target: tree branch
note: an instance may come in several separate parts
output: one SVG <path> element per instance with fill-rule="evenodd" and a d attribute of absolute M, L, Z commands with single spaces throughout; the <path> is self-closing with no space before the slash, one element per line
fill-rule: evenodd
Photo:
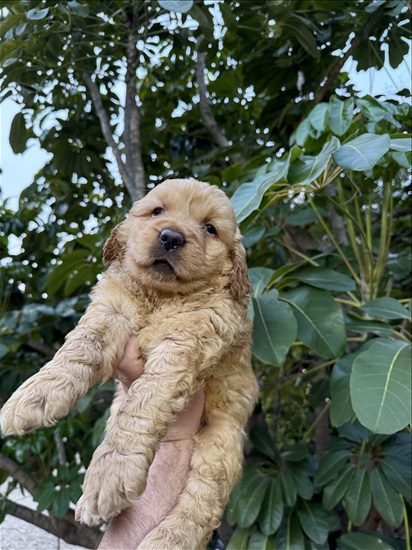
<path fill-rule="evenodd" d="M 210 108 L 207 97 L 207 90 L 205 80 L 205 58 L 203 52 L 200 51 L 200 46 L 204 39 L 204 35 L 200 35 L 197 41 L 196 48 L 197 52 L 196 73 L 199 91 L 199 101 L 200 109 L 205 126 L 210 133 L 217 144 L 221 147 L 230 147 L 230 144 L 228 140 L 221 130 Z"/>
<path fill-rule="evenodd" d="M 17 463 L 13 460 L 7 457 L 0 453 L 0 468 L 6 471 L 24 487 L 29 493 L 33 495 L 36 491 L 38 486 L 36 481 Z"/>
<path fill-rule="evenodd" d="M 65 519 L 55 518 L 51 518 L 41 513 L 19 504 L 14 503 L 8 499 L 2 498 L 0 501 L 6 502 L 9 508 L 8 513 L 16 517 L 40 528 L 62 539 L 66 542 L 70 544 L 80 545 L 92 549 L 96 547 L 102 535 L 100 532 L 91 528 L 73 523 Z"/>
<path fill-rule="evenodd" d="M 29 337 L 26 343 L 26 345 L 30 347 L 36 351 L 46 356 L 50 357 L 54 356 L 56 350 L 50 346 L 32 337 Z"/>
<path fill-rule="evenodd" d="M 126 89 L 125 109 L 124 118 L 124 141 L 128 170 L 131 175 L 131 187 L 127 189 L 133 201 L 138 200 L 144 196 L 146 188 L 145 185 L 145 172 L 141 148 L 140 121 L 140 115 L 139 108 L 136 101 L 136 95 L 137 79 L 136 72 L 138 65 L 138 56 L 136 48 L 136 44 L 138 39 L 136 15 L 136 5 L 131 5 L 126 11 L 128 33 L 127 40 L 127 68 L 125 77 Z"/>
<path fill-rule="evenodd" d="M 131 178 L 124 162 L 123 162 L 119 148 L 113 137 L 110 125 L 110 121 L 107 113 L 103 105 L 101 95 L 98 87 L 87 72 L 83 72 L 83 78 L 90 92 L 95 110 L 100 122 L 103 135 L 107 143 L 112 150 L 115 157 L 118 168 L 124 184 L 129 192 L 132 187 L 131 182 Z"/>
<path fill-rule="evenodd" d="M 333 84 L 340 72 L 342 68 L 347 60 L 353 53 L 359 45 L 361 41 L 359 37 L 355 36 L 353 39 L 349 48 L 342 56 L 337 59 L 327 77 L 325 84 L 321 87 L 319 87 L 315 94 L 315 104 L 320 103 L 325 98 L 326 94 L 329 89 Z"/>

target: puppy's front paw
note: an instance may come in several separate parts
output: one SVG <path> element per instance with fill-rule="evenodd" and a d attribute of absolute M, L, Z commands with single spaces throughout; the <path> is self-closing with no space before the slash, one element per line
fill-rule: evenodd
<path fill-rule="evenodd" d="M 68 413 L 70 408 L 67 397 L 67 391 L 61 381 L 52 379 L 49 374 L 45 376 L 41 370 L 40 372 L 25 382 L 11 397 L 5 404 L 0 413 L 0 429 L 3 435 L 23 435 L 42 426 L 53 426 L 57 420 Z"/>
<path fill-rule="evenodd" d="M 92 526 L 97 525 L 112 518 L 131 505 L 144 491 L 146 484 L 146 472 L 142 472 L 142 464 L 141 455 L 130 455 L 122 454 L 115 450 L 109 448 L 103 443 L 95 452 L 91 463 L 86 473 L 83 488 L 83 495 L 77 504 L 75 516 L 76 521 Z"/>

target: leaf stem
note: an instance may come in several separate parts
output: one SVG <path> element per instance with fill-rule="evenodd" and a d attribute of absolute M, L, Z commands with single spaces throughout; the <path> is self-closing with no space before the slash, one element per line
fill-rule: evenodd
<path fill-rule="evenodd" d="M 304 372 L 301 371 L 287 379 L 282 385 L 282 387 L 293 382 L 298 379 L 316 372 L 334 364 L 338 359 L 339 358 L 337 358 L 321 364 L 309 369 Z"/>
<path fill-rule="evenodd" d="M 303 443 L 307 443 L 310 435 L 323 416 L 327 413 L 331 405 L 331 401 L 329 400 L 315 420 L 303 436 L 302 441 Z"/>
<path fill-rule="evenodd" d="M 309 202 L 325 231 L 341 257 L 350 272 L 355 280 L 358 286 L 361 287 L 361 281 L 359 277 L 353 268 L 351 264 L 346 256 L 343 252 L 339 245 L 336 241 L 331 231 L 320 215 L 315 205 L 313 200 L 310 200 Z"/>

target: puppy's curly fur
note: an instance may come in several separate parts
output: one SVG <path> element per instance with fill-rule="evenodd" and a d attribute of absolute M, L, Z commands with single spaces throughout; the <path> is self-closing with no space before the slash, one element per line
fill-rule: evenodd
<path fill-rule="evenodd" d="M 204 425 L 198 435 L 185 488 L 173 510 L 138 546 L 143 550 L 203 548 L 214 528 L 218 526 L 230 493 L 241 472 L 244 426 L 257 399 L 257 383 L 252 371 L 250 354 L 251 326 L 247 316 L 249 284 L 244 251 L 233 210 L 224 192 L 213 186 L 194 180 L 167 180 L 134 205 L 127 219 L 114 229 L 104 248 L 104 260 L 111 265 L 93 290 L 87 311 L 53 359 L 14 393 L 2 410 L 1 427 L 4 434 L 23 434 L 40 426 L 51 426 L 71 409 L 74 404 L 92 385 L 109 379 L 121 359 L 129 336 L 135 334 L 145 361 L 144 374 L 131 385 L 119 408 L 114 407 L 103 443 L 96 449 L 85 477 L 83 495 L 77 506 L 76 519 L 92 526 L 113 517 L 136 500 L 144 491 L 149 468 L 159 443 L 177 412 L 183 410 L 201 387 L 205 389 Z"/>

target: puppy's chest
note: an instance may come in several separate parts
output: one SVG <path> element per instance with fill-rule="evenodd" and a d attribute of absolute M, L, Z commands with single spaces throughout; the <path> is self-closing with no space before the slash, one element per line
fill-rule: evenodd
<path fill-rule="evenodd" d="M 196 301 L 175 300 L 155 303 L 146 303 L 143 308 L 139 303 L 130 304 L 123 310 L 124 314 L 128 319 L 131 332 L 137 335 L 138 344 L 143 355 L 147 355 L 150 351 L 164 341 L 165 338 L 181 337 L 182 334 L 188 335 L 199 336 L 202 331 L 201 325 L 205 324 L 210 315 L 210 303 L 206 309 L 203 303 Z"/>

